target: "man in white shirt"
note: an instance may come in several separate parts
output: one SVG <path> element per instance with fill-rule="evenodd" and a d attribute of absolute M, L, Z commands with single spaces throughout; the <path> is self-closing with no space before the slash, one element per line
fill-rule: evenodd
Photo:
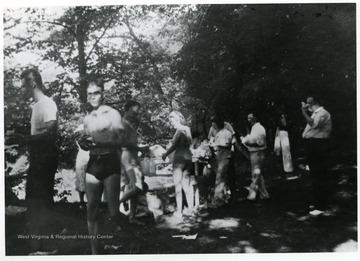
<path fill-rule="evenodd" d="M 250 186 L 249 194 L 247 198 L 249 200 L 255 200 L 258 193 L 260 199 L 265 199 L 269 198 L 269 195 L 265 185 L 264 179 L 262 175 L 263 171 L 263 167 L 265 159 L 265 153 L 267 148 L 266 141 L 266 131 L 264 127 L 258 122 L 257 117 L 251 112 L 248 116 L 248 121 L 252 127 L 250 134 L 244 137 L 241 137 L 242 142 L 248 149 L 250 153 L 250 157 L 252 178 L 252 182 Z"/>
<path fill-rule="evenodd" d="M 232 133 L 224 127 L 224 121 L 219 117 L 213 117 L 212 120 L 212 125 L 213 129 L 217 131 L 215 136 L 210 142 L 210 146 L 213 147 L 216 155 L 216 161 L 217 165 L 216 172 L 215 188 L 213 206 L 218 207 L 226 203 L 228 199 L 227 200 L 226 187 L 226 181 L 231 155 L 232 137 Z"/>
<path fill-rule="evenodd" d="M 325 210 L 327 207 L 328 192 L 327 171 L 327 164 L 330 153 L 330 147 L 329 140 L 332 129 L 332 122 L 330 113 L 321 106 L 317 97 L 309 96 L 306 103 L 303 102 L 301 107 L 302 113 L 307 123 L 302 136 L 305 142 L 306 154 L 312 180 L 312 203 L 311 208 L 313 207 L 321 211 Z M 308 111 L 312 112 L 311 116 L 308 115 Z"/>
<path fill-rule="evenodd" d="M 238 150 L 239 149 L 238 144 L 236 141 L 235 132 L 232 126 L 229 122 L 224 121 L 224 129 L 228 130 L 230 132 L 231 136 L 231 155 L 228 166 L 227 180 L 227 184 L 230 190 L 231 195 L 229 199 L 233 202 L 236 202 L 237 198 L 236 197 L 236 181 L 235 160 L 235 146 Z M 212 125 L 209 131 L 208 138 L 209 140 L 213 140 L 219 131 L 218 129 L 217 129 L 213 126 Z M 212 122 L 214 122 L 212 121 L 218 117 L 214 116 L 210 118 Z M 222 120 L 221 116 L 218 118 Z"/>
<path fill-rule="evenodd" d="M 56 140 L 58 114 L 57 107 L 54 101 L 43 93 L 43 83 L 40 73 L 35 69 L 28 69 L 21 74 L 22 86 L 24 89 L 24 97 L 27 101 L 32 97 L 35 103 L 32 108 L 31 123 L 31 135 L 14 134 L 6 138 L 7 143 L 22 145 L 29 145 L 30 149 L 30 163 L 27 177 L 26 190 L 26 198 L 28 210 L 27 215 L 29 219 L 29 229 L 31 234 L 40 235 L 44 235 L 49 232 L 45 230 L 47 221 L 52 219 L 50 216 L 53 205 L 54 185 L 54 178 L 57 170 L 58 160 L 57 148 L 55 144 Z M 43 246 L 41 240 L 34 240 L 31 247 L 33 252 L 41 250 Z"/>

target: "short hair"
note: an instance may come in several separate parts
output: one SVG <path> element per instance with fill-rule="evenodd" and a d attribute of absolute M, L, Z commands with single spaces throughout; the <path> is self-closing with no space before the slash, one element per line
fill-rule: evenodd
<path fill-rule="evenodd" d="M 307 98 L 312 98 L 314 103 L 317 104 L 321 105 L 321 101 L 318 95 L 313 95 L 309 94 L 308 96 L 307 94 Z"/>
<path fill-rule="evenodd" d="M 258 118 L 256 113 L 252 112 L 250 112 L 250 114 L 249 112 L 247 116 L 252 115 L 257 123 L 258 119 Z"/>
<path fill-rule="evenodd" d="M 26 82 L 29 82 L 34 81 L 39 89 L 42 91 L 44 90 L 42 78 L 39 72 L 36 68 L 30 68 L 23 71 L 20 76 L 21 79 L 25 79 Z"/>
<path fill-rule="evenodd" d="M 141 107 L 140 103 L 134 100 L 128 100 L 125 104 L 124 108 L 125 112 L 128 112 L 130 109 L 131 108 L 135 106 L 138 106 L 139 108 Z"/>
<path fill-rule="evenodd" d="M 90 85 L 93 84 L 101 88 L 102 91 L 104 91 L 104 82 L 102 78 L 98 77 L 91 77 L 87 80 L 86 89 L 89 88 Z"/>
<path fill-rule="evenodd" d="M 220 116 L 219 115 L 211 117 L 211 122 L 215 123 L 218 127 L 219 129 L 223 129 L 225 125 L 224 123 L 224 119 Z"/>
<path fill-rule="evenodd" d="M 173 111 L 169 114 L 169 118 L 173 117 L 178 119 L 179 120 L 181 124 L 185 125 L 186 123 L 185 117 L 178 111 Z"/>

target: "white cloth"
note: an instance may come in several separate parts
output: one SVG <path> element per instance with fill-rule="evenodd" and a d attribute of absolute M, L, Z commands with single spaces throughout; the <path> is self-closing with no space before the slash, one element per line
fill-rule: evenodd
<path fill-rule="evenodd" d="M 58 112 L 57 107 L 54 101 L 50 98 L 46 96 L 42 98 L 34 104 L 32 108 L 31 123 L 31 135 L 35 135 L 40 134 L 46 131 L 45 123 L 52 121 L 57 121 L 58 116 L 57 113 Z"/>
<path fill-rule="evenodd" d="M 279 130 L 279 128 L 277 128 L 275 138 L 274 146 L 274 150 L 278 156 L 280 155 L 280 151 L 281 151 L 283 164 L 283 168 L 285 172 L 293 172 L 293 167 L 291 154 L 290 145 L 288 134 L 288 132 L 284 130 Z"/>

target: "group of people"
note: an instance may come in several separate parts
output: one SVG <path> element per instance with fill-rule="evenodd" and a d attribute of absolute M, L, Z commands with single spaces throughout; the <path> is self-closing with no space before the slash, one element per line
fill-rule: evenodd
<path fill-rule="evenodd" d="M 75 132 L 76 142 L 86 155 L 86 164 L 82 164 L 85 177 L 82 185 L 76 185 L 84 187 L 87 200 L 87 221 L 89 235 L 97 235 L 99 231 L 99 211 L 102 195 L 105 194 L 111 222 L 115 227 L 119 227 L 132 238 L 137 239 L 131 225 L 136 222 L 135 216 L 137 197 L 146 187 L 138 159 L 138 138 L 137 129 L 139 125 L 138 113 L 141 105 L 135 101 L 130 101 L 126 104 L 123 118 L 117 110 L 103 103 L 104 84 L 100 78 L 88 79 L 87 88 L 87 99 L 93 110 L 85 116 L 83 123 Z M 56 140 L 58 113 L 56 105 L 53 100 L 45 95 L 40 73 L 35 69 L 29 69 L 20 74 L 27 99 L 32 97 L 35 103 L 32 110 L 30 135 L 11 134 L 6 136 L 6 144 L 30 145 L 30 167 L 28 173 L 26 189 L 26 199 L 28 203 L 29 223 L 33 233 L 41 234 L 41 220 L 46 218 L 53 205 L 54 179 L 58 164 L 57 157 Z M 235 170 L 234 163 L 236 151 L 246 151 L 245 155 L 251 162 L 251 181 L 247 200 L 265 199 L 269 198 L 264 179 L 264 162 L 267 150 L 266 131 L 254 113 L 249 113 L 247 119 L 252 128 L 248 135 L 237 137 L 232 126 L 218 116 L 212 117 L 207 145 L 214 157 L 214 165 L 204 167 L 213 170 L 215 178 L 211 204 L 217 208 L 230 200 L 236 200 Z M 330 114 L 322 107 L 316 97 L 310 96 L 301 107 L 303 116 L 307 123 L 303 135 L 306 145 L 307 159 L 313 181 L 313 208 L 324 210 L 326 208 L 327 188 L 326 168 L 329 155 L 329 140 L 332 127 Z M 175 131 L 171 145 L 162 156 L 163 160 L 172 155 L 173 179 L 175 187 L 176 210 L 173 215 L 177 218 L 195 213 L 194 186 L 191 176 L 193 165 L 193 156 L 191 151 L 192 137 L 190 129 L 186 124 L 185 117 L 178 111 L 172 111 L 169 115 L 169 120 Z M 292 172 L 293 168 L 286 129 L 286 121 L 282 120 L 283 124 L 276 129 L 275 150 L 282 153 L 284 162 L 284 170 Z M 124 204 L 130 199 L 130 213 L 129 218 L 119 211 L 120 204 Z M 96 236 L 91 239 L 91 254 L 99 254 L 99 243 Z M 121 173 L 123 173 L 126 187 L 120 198 L 121 182 Z M 187 212 L 184 213 L 183 191 L 186 199 Z M 42 248 L 40 242 L 32 250 L 37 251 Z M 82 203 L 85 193 L 80 193 Z M 312 111 L 311 117 L 307 111 Z"/>

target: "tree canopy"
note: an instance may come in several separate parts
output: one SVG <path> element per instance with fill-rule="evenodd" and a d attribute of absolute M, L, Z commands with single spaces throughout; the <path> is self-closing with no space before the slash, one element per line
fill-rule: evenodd
<path fill-rule="evenodd" d="M 4 12 L 4 75 L 5 127 L 26 130 L 29 120 L 29 104 L 21 100 L 20 72 L 27 65 L 18 61 L 22 58 L 37 57 L 30 62 L 39 68 L 48 80 L 45 84 L 48 94 L 53 96 L 60 110 L 59 142 L 64 162 L 71 163 L 77 148 L 71 135 L 86 111 L 86 80 L 91 76 L 102 77 L 106 82 L 106 102 L 121 111 L 127 99 L 135 99 L 142 104 L 141 129 L 145 139 L 150 143 L 163 142 L 172 136 L 167 118 L 168 113 L 174 109 L 183 111 L 193 131 L 205 134 L 209 127 L 209 117 L 216 113 L 221 114 L 241 132 L 246 132 L 246 114 L 252 111 L 257 113 L 270 134 L 274 131 L 278 113 L 286 113 L 293 128 L 294 137 L 300 138 L 300 133 L 305 124 L 300 113 L 300 102 L 305 100 L 307 94 L 314 93 L 322 98 L 324 105 L 333 116 L 335 141 L 342 137 L 342 143 L 353 144 L 356 137 L 356 47 L 355 4 L 275 4 L 239 5 L 221 5 L 85 6 L 67 7 L 56 10 L 49 8 L 7 8 Z"/>

